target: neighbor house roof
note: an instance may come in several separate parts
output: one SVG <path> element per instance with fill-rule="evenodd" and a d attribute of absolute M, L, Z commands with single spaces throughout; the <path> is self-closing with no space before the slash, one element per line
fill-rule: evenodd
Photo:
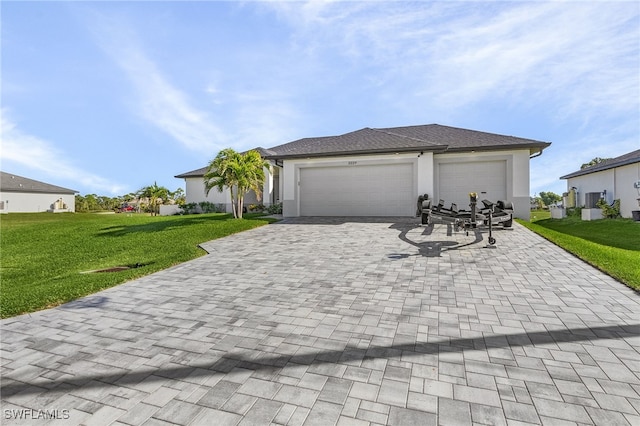
<path fill-rule="evenodd" d="M 559 179 L 567 179 L 580 176 L 602 171 L 635 163 L 640 163 L 640 150 L 637 150 L 612 159 L 607 159 L 602 162 L 563 176 Z"/>
<path fill-rule="evenodd" d="M 267 150 L 257 148 L 263 157 L 274 160 L 292 158 L 322 157 L 346 155 L 381 154 L 391 153 L 428 151 L 435 152 L 466 152 L 486 150 L 529 149 L 531 154 L 541 151 L 551 143 L 534 140 L 452 127 L 435 124 L 425 125 L 385 128 L 366 128 L 340 135 L 332 136 L 304 138 L 271 148 Z M 202 176 L 207 169 L 203 168 L 175 176 L 179 178 Z"/>
<path fill-rule="evenodd" d="M 19 192 L 42 193 L 71 194 L 77 193 L 78 191 L 38 181 L 5 172 L 0 172 L 0 190 L 7 192 Z"/>

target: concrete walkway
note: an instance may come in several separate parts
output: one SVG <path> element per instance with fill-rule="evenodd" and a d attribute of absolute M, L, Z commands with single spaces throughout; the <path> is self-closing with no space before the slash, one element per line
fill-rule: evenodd
<path fill-rule="evenodd" d="M 391 424 L 395 425 L 548 424 L 640 425 L 640 295 L 516 224 L 512 230 L 496 230 L 497 246 L 485 249 L 487 233 L 459 233 L 444 224 L 422 229 L 414 219 L 382 220 L 299 219 L 285 221 L 203 244 L 211 254 L 48 311 L 2 320 L 2 424 L 179 425 L 334 425 Z"/>

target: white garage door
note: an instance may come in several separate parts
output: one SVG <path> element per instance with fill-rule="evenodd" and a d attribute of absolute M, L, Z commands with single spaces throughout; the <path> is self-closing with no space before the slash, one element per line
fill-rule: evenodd
<path fill-rule="evenodd" d="M 479 201 L 486 199 L 491 201 L 506 200 L 506 161 L 500 161 L 493 161 L 458 163 L 440 163 L 439 168 L 439 198 L 444 200 L 447 209 L 451 203 L 456 203 L 459 209 L 469 209 L 469 192 L 477 192 Z"/>
<path fill-rule="evenodd" d="M 413 181 L 413 164 L 383 164 L 381 165 L 357 165 L 349 166 L 304 168 L 300 169 L 300 204 L 301 216 L 414 216 L 415 210 L 416 198 Z"/>

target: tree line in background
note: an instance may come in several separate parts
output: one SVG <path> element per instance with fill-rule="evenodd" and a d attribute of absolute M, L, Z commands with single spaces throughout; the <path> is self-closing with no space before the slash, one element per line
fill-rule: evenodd
<path fill-rule="evenodd" d="M 534 203 L 538 209 L 543 209 L 548 207 L 561 201 L 563 197 L 550 191 L 548 192 L 542 191 L 536 196 L 532 198 L 532 208 Z"/>
<path fill-rule="evenodd" d="M 82 212 L 109 211 L 121 211 L 127 208 L 139 212 L 147 212 L 155 215 L 159 213 L 159 206 L 165 204 L 176 204 L 181 205 L 185 203 L 185 194 L 182 188 L 172 191 L 154 182 L 154 184 L 142 188 L 138 191 L 115 197 L 99 196 L 95 194 L 79 195 L 75 195 L 75 212 Z"/>
<path fill-rule="evenodd" d="M 211 160 L 204 176 L 206 195 L 214 188 L 221 192 L 226 188 L 229 189 L 234 218 L 242 218 L 244 207 L 244 197 L 250 191 L 254 191 L 259 200 L 261 195 L 261 191 L 265 178 L 265 169 L 270 170 L 271 166 L 255 149 L 244 153 L 238 153 L 230 147 L 219 152 L 215 158 Z M 159 214 L 159 206 L 165 204 L 185 205 L 185 194 L 182 187 L 173 192 L 155 183 L 142 188 L 137 192 L 115 197 L 100 196 L 93 194 L 75 196 L 76 212 L 113 211 L 125 211 L 147 212 L 153 215 Z M 206 206 L 201 205 L 210 203 L 206 202 L 200 205 L 204 212 Z"/>

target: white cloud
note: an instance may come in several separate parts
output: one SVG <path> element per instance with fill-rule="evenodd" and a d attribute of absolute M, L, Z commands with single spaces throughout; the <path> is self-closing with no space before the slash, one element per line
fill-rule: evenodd
<path fill-rule="evenodd" d="M 14 164 L 43 173 L 52 178 L 66 180 L 98 192 L 107 192 L 114 195 L 121 194 L 124 190 L 125 186 L 94 174 L 72 164 L 67 158 L 67 154 L 56 149 L 47 141 L 21 131 L 14 122 L 7 118 L 7 111 L 3 109 L 0 113 L 1 148 L 0 157 L 4 171 L 10 171 L 9 167 Z"/>
<path fill-rule="evenodd" d="M 298 113 L 293 107 L 286 94 L 274 89 L 270 90 L 234 93 L 233 97 L 236 104 L 234 108 L 234 128 L 238 129 L 234 133 L 236 143 L 243 149 L 249 149 L 257 147 L 269 148 L 281 144 L 290 140 L 296 126 Z"/>
<path fill-rule="evenodd" d="M 388 92 L 388 98 L 403 98 L 398 103 L 415 105 L 415 101 L 451 110 L 489 100 L 524 107 L 543 100 L 560 119 L 581 117 L 585 121 L 592 117 L 637 111 L 640 82 L 638 75 L 638 39 L 640 32 L 637 4 L 600 2 L 493 2 L 409 3 L 402 2 L 376 3 L 311 3 L 300 6 L 288 3 L 271 5 L 295 30 L 294 41 L 309 56 L 322 49 L 338 52 L 375 76 L 376 86 L 381 93 Z"/>
<path fill-rule="evenodd" d="M 112 17 L 99 15 L 89 24 L 101 47 L 124 72 L 134 89 L 135 93 L 134 108 L 139 115 L 169 135 L 183 146 L 192 151 L 209 154 L 223 148 L 228 142 L 228 137 L 205 112 L 195 107 L 187 94 L 170 83 L 159 68 L 144 51 L 132 26 L 127 26 L 125 22 Z"/>

